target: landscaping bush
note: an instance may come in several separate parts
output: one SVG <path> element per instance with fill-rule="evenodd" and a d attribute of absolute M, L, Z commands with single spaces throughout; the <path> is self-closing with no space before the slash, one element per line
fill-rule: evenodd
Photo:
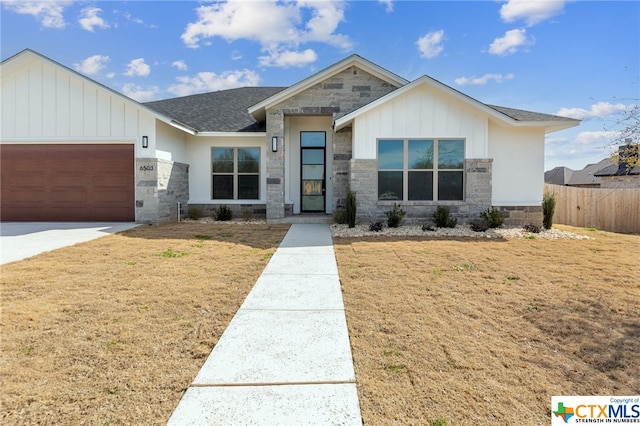
<path fill-rule="evenodd" d="M 475 220 L 470 223 L 470 225 L 471 229 L 475 232 L 484 232 L 489 229 L 489 227 L 487 223 L 483 220 Z"/>
<path fill-rule="evenodd" d="M 356 223 L 356 213 L 357 209 L 356 200 L 356 195 L 354 191 L 349 190 L 347 194 L 346 203 L 347 221 L 349 228 L 354 228 Z"/>
<path fill-rule="evenodd" d="M 229 207 L 225 205 L 221 205 L 216 209 L 214 213 L 214 217 L 216 221 L 228 221 L 232 219 L 233 217 L 233 213 L 232 211 Z"/>
<path fill-rule="evenodd" d="M 543 198 L 542 204 L 543 218 L 543 227 L 546 229 L 551 229 L 553 222 L 553 217 L 555 209 L 556 203 L 555 195 L 550 192 L 545 192 Z"/>
<path fill-rule="evenodd" d="M 481 218 L 488 228 L 497 228 L 502 226 L 504 222 L 504 214 L 499 210 L 494 207 L 492 207 L 484 212 L 480 213 Z"/>
<path fill-rule="evenodd" d="M 369 226 L 369 231 L 375 232 L 379 232 L 382 231 L 383 227 L 383 222 L 381 221 L 374 221 L 376 222 L 371 222 Z"/>
<path fill-rule="evenodd" d="M 436 228 L 430 225 L 422 225 L 422 231 L 427 231 L 432 232 L 436 230 Z"/>
<path fill-rule="evenodd" d="M 395 228 L 399 227 L 406 213 L 401 207 L 394 203 L 394 208 L 386 213 L 388 226 L 391 228 Z"/>
<path fill-rule="evenodd" d="M 333 219 L 335 223 L 340 224 L 347 224 L 348 222 L 348 214 L 346 210 L 342 209 L 338 210 L 335 210 L 333 214 Z"/>
<path fill-rule="evenodd" d="M 538 225 L 531 223 L 524 225 L 523 229 L 528 232 L 533 233 L 540 233 L 541 231 L 540 225 L 539 227 Z"/>
<path fill-rule="evenodd" d="M 444 227 L 453 228 L 457 225 L 457 219 L 451 216 L 450 208 L 445 206 L 438 206 L 435 212 L 434 211 L 433 219 L 437 227 L 444 228 Z"/>
<path fill-rule="evenodd" d="M 203 213 L 201 209 L 197 207 L 192 207 L 188 209 L 188 217 L 194 220 L 198 220 L 203 217 Z"/>

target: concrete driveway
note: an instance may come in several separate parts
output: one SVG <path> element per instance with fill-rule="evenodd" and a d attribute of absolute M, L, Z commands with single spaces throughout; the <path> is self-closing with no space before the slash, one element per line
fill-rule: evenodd
<path fill-rule="evenodd" d="M 24 259 L 45 252 L 91 240 L 138 226 L 138 224 L 127 222 L 2 222 L 0 226 L 0 265 Z"/>

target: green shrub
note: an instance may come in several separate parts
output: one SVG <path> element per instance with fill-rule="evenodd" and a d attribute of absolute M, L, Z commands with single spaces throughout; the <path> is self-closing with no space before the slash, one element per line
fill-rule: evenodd
<path fill-rule="evenodd" d="M 454 228 L 457 224 L 457 219 L 451 216 L 450 208 L 446 206 L 438 206 L 435 212 L 434 211 L 433 219 L 437 227 L 442 228 L 446 227 L 450 228 Z"/>
<path fill-rule="evenodd" d="M 341 210 L 335 210 L 333 214 L 333 219 L 335 223 L 340 224 L 347 224 L 348 222 L 347 211 L 343 209 L 339 209 Z"/>
<path fill-rule="evenodd" d="M 378 232 L 382 231 L 383 227 L 384 226 L 382 221 L 374 221 L 376 222 L 371 222 L 369 226 L 369 230 L 373 232 Z"/>
<path fill-rule="evenodd" d="M 484 212 L 480 213 L 480 215 L 484 223 L 490 228 L 498 228 L 502 226 L 505 220 L 504 215 L 502 212 L 494 207 L 492 207 Z"/>
<path fill-rule="evenodd" d="M 489 228 L 488 224 L 483 220 L 475 220 L 470 223 L 470 225 L 471 229 L 475 232 L 484 232 L 488 230 Z"/>
<path fill-rule="evenodd" d="M 531 223 L 528 224 L 524 225 L 523 229 L 528 232 L 533 233 L 540 233 L 541 230 L 539 225 L 538 227 L 538 225 Z"/>
<path fill-rule="evenodd" d="M 198 220 L 203 217 L 203 213 L 201 209 L 197 207 L 190 207 L 188 211 L 188 217 L 194 220 Z"/>
<path fill-rule="evenodd" d="M 555 195 L 550 192 L 545 192 L 543 198 L 542 204 L 543 218 L 543 227 L 546 229 L 551 229 L 553 222 L 553 217 L 555 209 L 556 203 Z"/>
<path fill-rule="evenodd" d="M 232 211 L 229 207 L 225 205 L 221 205 L 216 209 L 214 213 L 214 217 L 216 221 L 228 221 L 232 219 L 233 217 L 233 213 Z"/>
<path fill-rule="evenodd" d="M 354 228 L 356 223 L 356 213 L 357 209 L 356 200 L 356 195 L 354 191 L 349 190 L 347 194 L 346 203 L 347 221 L 349 228 Z"/>
<path fill-rule="evenodd" d="M 401 207 L 394 203 L 394 208 L 386 213 L 387 219 L 387 223 L 390 228 L 395 228 L 399 227 L 406 213 Z"/>

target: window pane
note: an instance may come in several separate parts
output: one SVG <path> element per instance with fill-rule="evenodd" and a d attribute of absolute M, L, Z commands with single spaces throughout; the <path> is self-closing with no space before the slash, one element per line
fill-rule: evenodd
<path fill-rule="evenodd" d="M 380 200 L 401 200 L 403 197 L 403 171 L 378 171 L 378 196 Z"/>
<path fill-rule="evenodd" d="M 408 169 L 433 169 L 433 140 L 408 140 Z"/>
<path fill-rule="evenodd" d="M 433 172 L 424 172 L 408 171 L 408 200 L 433 200 Z"/>
<path fill-rule="evenodd" d="M 440 140 L 438 143 L 438 167 L 445 169 L 464 169 L 464 140 Z"/>
<path fill-rule="evenodd" d="M 447 171 L 438 173 L 438 200 L 463 200 L 463 171 Z"/>
<path fill-rule="evenodd" d="M 251 200 L 259 199 L 259 176 L 255 175 L 238 175 L 238 199 L 253 199 Z"/>
<path fill-rule="evenodd" d="M 321 149 L 302 149 L 302 164 L 317 164 L 319 165 L 324 164 L 324 154 L 325 150 Z"/>
<path fill-rule="evenodd" d="M 233 199 L 233 175 L 213 175 L 213 199 Z"/>
<path fill-rule="evenodd" d="M 233 173 L 233 168 L 234 156 L 233 149 L 229 148 L 212 148 L 212 157 L 213 169 L 212 167 L 214 173 Z"/>
<path fill-rule="evenodd" d="M 301 147 L 325 147 L 325 132 L 301 132 Z"/>
<path fill-rule="evenodd" d="M 238 173 L 258 173 L 260 165 L 260 152 L 259 148 L 238 148 Z"/>
<path fill-rule="evenodd" d="M 403 162 L 404 140 L 380 140 L 378 143 L 378 170 L 403 169 Z"/>
<path fill-rule="evenodd" d="M 324 196 L 304 196 L 304 194 L 301 198 L 301 207 L 303 211 L 324 211 Z"/>
<path fill-rule="evenodd" d="M 311 179 L 315 179 L 320 180 L 324 179 L 324 165 L 302 165 L 302 180 Z"/>

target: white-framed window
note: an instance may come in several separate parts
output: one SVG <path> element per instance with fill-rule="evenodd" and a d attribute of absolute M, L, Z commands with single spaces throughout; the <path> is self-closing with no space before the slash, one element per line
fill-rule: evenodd
<path fill-rule="evenodd" d="M 256 147 L 228 148 L 230 147 L 215 147 L 211 149 L 212 165 L 212 199 L 217 200 L 255 200 L 259 199 L 260 165 L 260 148 Z"/>
<path fill-rule="evenodd" d="M 464 200 L 464 173 L 465 139 L 423 139 L 413 138 L 411 139 L 379 139 L 377 148 L 378 170 L 378 199 L 382 201 L 387 200 L 417 201 L 446 200 Z"/>

